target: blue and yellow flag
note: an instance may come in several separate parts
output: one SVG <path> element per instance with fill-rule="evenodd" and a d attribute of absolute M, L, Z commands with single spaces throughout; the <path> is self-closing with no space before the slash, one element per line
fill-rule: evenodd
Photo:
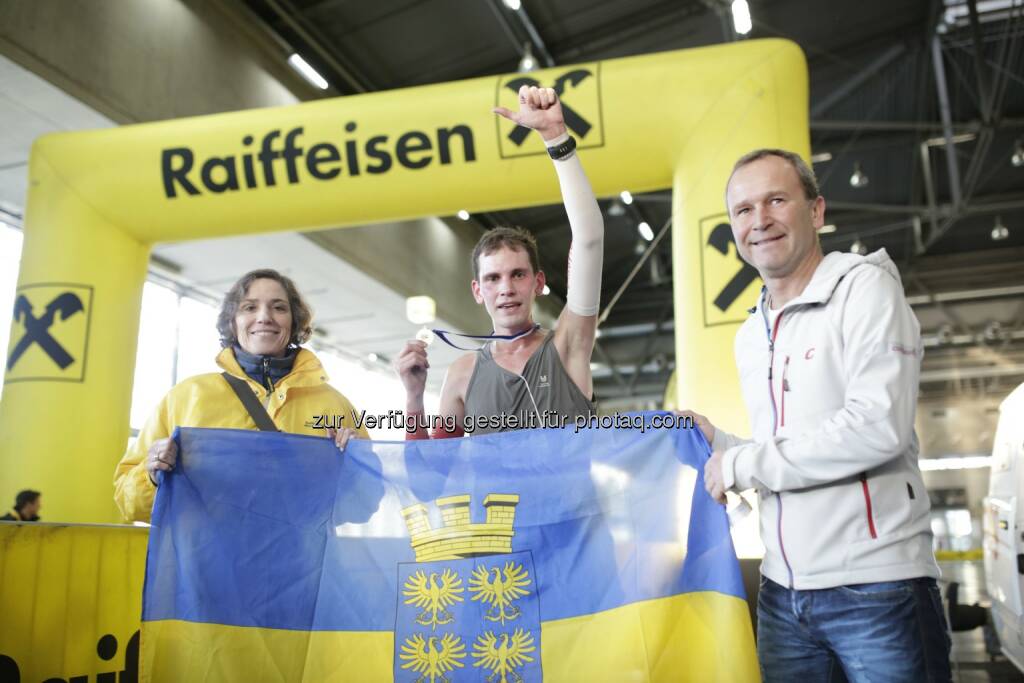
<path fill-rule="evenodd" d="M 228 430 L 184 429 L 177 433 L 181 465 L 161 484 L 153 512 L 143 603 L 141 678 L 154 681 L 352 681 L 441 682 L 757 680 L 758 672 L 748 611 L 724 510 L 706 495 L 700 478 L 709 447 L 696 430 L 652 428 L 653 414 L 643 415 L 628 429 L 545 429 L 455 439 L 399 443 L 356 441 L 342 455 L 324 438 Z"/>

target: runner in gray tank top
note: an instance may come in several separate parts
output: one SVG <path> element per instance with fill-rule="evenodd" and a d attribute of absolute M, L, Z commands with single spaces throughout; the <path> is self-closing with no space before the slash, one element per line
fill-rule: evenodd
<path fill-rule="evenodd" d="M 556 348 L 552 343 L 555 335 L 548 333 L 540 347 L 528 360 L 521 374 L 516 374 L 498 365 L 491 354 L 489 344 L 478 351 L 475 366 L 465 394 L 465 424 L 479 425 L 472 430 L 474 435 L 516 428 L 507 421 L 495 426 L 489 418 L 503 415 L 515 418 L 518 428 L 561 427 L 573 423 L 576 416 L 592 414 L 594 406 L 565 371 Z"/>
<path fill-rule="evenodd" d="M 536 242 L 531 234 L 518 228 L 495 228 L 484 234 L 474 250 L 472 292 L 477 304 L 483 304 L 491 320 L 494 340 L 481 350 L 464 355 L 449 366 L 441 393 L 439 415 L 424 416 L 423 396 L 429 364 L 424 341 L 409 341 L 395 360 L 395 366 L 406 390 L 406 414 L 419 417 L 420 428 L 406 438 L 448 437 L 539 426 L 560 425 L 592 410 L 593 383 L 590 366 L 597 326 L 603 256 L 603 218 L 564 122 L 562 108 L 554 89 L 524 86 L 519 92 L 519 112 L 498 108 L 493 111 L 518 125 L 535 130 L 544 141 L 556 171 L 572 235 L 565 306 L 552 332 L 541 331 L 532 318 L 533 303 L 544 289 L 546 278 L 540 268 Z M 421 419 L 434 427 L 430 434 Z M 510 424 L 509 416 L 519 419 Z"/>

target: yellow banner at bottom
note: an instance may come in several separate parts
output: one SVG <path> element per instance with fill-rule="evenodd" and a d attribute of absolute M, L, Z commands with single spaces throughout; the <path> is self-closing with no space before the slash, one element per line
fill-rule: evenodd
<path fill-rule="evenodd" d="M 0 522 L 0 680 L 4 683 L 32 683 L 49 680 L 136 682 L 138 674 L 139 632 L 148 529 L 125 526 Z"/>

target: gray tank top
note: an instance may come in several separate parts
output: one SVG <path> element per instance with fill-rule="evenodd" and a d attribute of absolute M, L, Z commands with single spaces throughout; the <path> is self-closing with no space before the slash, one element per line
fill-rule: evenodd
<path fill-rule="evenodd" d="M 466 391 L 465 404 L 466 425 L 474 425 L 473 431 L 466 430 L 467 435 L 482 434 L 523 428 L 573 426 L 576 416 L 594 413 L 593 403 L 587 399 L 566 372 L 553 342 L 554 334 L 548 333 L 540 346 L 527 361 L 521 375 L 516 375 L 495 363 L 488 344 L 478 351 L 475 367 Z"/>

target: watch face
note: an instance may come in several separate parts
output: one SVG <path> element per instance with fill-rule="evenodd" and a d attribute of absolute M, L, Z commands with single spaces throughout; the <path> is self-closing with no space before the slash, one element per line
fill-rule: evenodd
<path fill-rule="evenodd" d="M 554 159 L 559 159 L 565 156 L 575 149 L 576 145 L 576 141 L 571 135 L 567 141 L 557 146 L 548 149 L 550 156 Z"/>

